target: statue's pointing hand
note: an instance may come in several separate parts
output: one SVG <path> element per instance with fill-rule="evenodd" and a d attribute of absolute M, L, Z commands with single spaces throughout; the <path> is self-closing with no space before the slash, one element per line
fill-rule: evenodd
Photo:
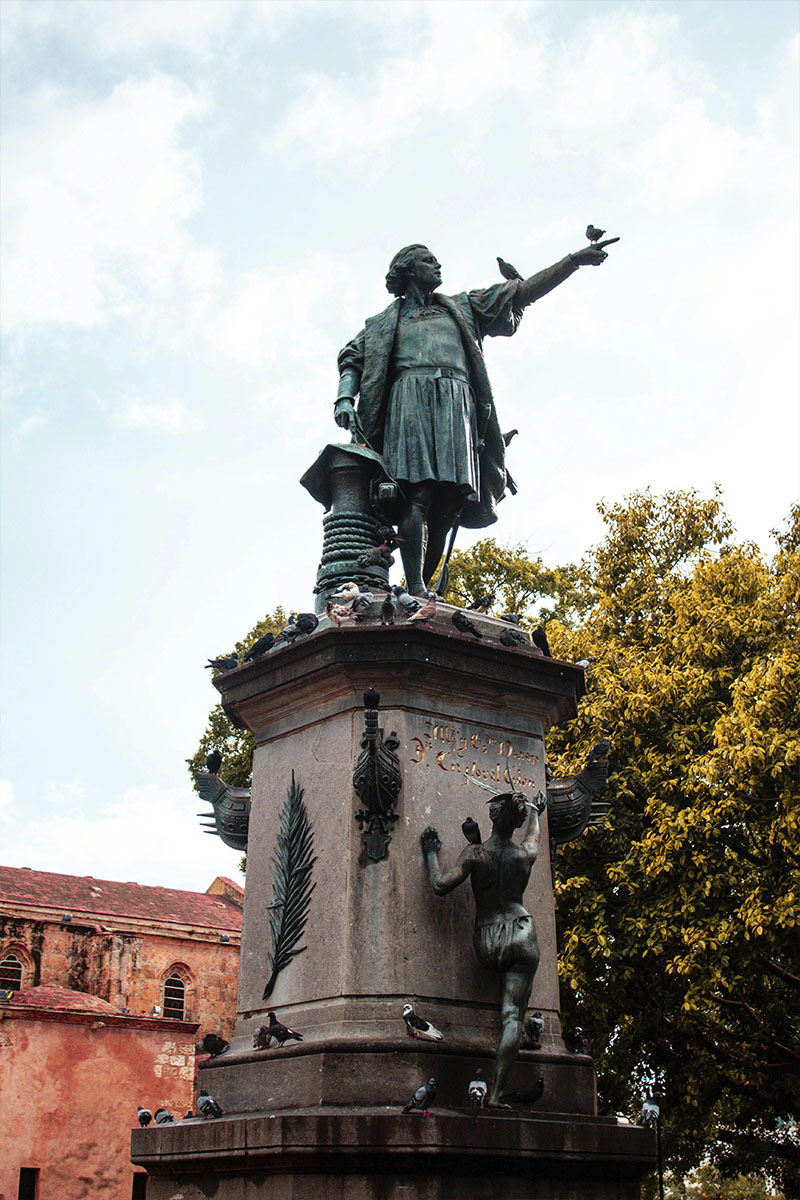
<path fill-rule="evenodd" d="M 599 265 L 603 263 L 608 256 L 604 248 L 620 240 L 618 236 L 582 248 L 576 252 L 572 252 L 569 256 L 573 263 L 579 266 L 588 265 Z"/>

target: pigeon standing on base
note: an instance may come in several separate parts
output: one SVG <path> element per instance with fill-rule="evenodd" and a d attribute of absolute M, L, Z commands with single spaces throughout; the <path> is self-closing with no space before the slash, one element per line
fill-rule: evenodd
<path fill-rule="evenodd" d="M 410 1003 L 406 1003 L 403 1008 L 403 1018 L 405 1022 L 408 1035 L 415 1039 L 424 1039 L 439 1042 L 444 1040 L 443 1035 L 430 1023 L 417 1015 Z"/>
<path fill-rule="evenodd" d="M 521 645 L 530 645 L 528 637 L 522 630 L 509 625 L 508 627 L 502 629 L 499 636 L 499 640 L 502 645 L 508 648 L 515 648 Z"/>
<path fill-rule="evenodd" d="M 221 1055 L 229 1048 L 230 1043 L 216 1034 L 210 1033 L 204 1036 L 199 1047 L 200 1051 L 214 1057 Z"/>
<path fill-rule="evenodd" d="M 238 654 L 233 653 L 232 654 L 212 659 L 207 662 L 204 669 L 215 669 L 221 672 L 226 672 L 235 669 L 239 664 Z"/>
<path fill-rule="evenodd" d="M 137 1118 L 141 1127 L 145 1127 L 149 1125 L 153 1118 L 152 1111 L 140 1105 L 137 1111 Z"/>
<path fill-rule="evenodd" d="M 543 656 L 551 657 L 551 652 L 548 640 L 544 629 L 540 624 L 531 634 L 532 643 L 540 650 Z"/>
<path fill-rule="evenodd" d="M 389 591 L 387 592 L 384 600 L 381 605 L 381 623 L 383 626 L 395 624 L 395 617 L 396 611 L 393 594 Z"/>
<path fill-rule="evenodd" d="M 244 662 L 254 661 L 255 659 L 264 655 L 272 648 L 276 641 L 276 635 L 273 631 L 268 631 L 257 639 L 249 648 L 244 656 Z"/>
<path fill-rule="evenodd" d="M 197 1109 L 204 1119 L 212 1119 L 221 1117 L 223 1114 L 222 1110 L 214 1098 L 204 1089 L 200 1089 L 197 1098 Z"/>
<path fill-rule="evenodd" d="M 432 629 L 429 621 L 436 613 L 436 593 L 429 590 L 426 594 L 426 601 L 418 611 L 412 613 L 408 618 L 408 623 L 415 622 L 421 622 L 425 624 L 427 628 Z"/>
<path fill-rule="evenodd" d="M 413 596 L 399 585 L 394 585 L 391 589 L 403 611 L 403 615 L 408 615 L 417 611 L 422 607 L 422 603 L 420 599 Z"/>
<path fill-rule="evenodd" d="M 502 1100 L 511 1104 L 516 1104 L 532 1110 L 533 1106 L 542 1096 L 544 1092 L 544 1081 L 541 1076 L 532 1087 L 521 1089 L 517 1091 L 503 1096 Z"/>
<path fill-rule="evenodd" d="M 544 1030 L 545 1023 L 541 1011 L 536 1010 L 528 1020 L 525 1027 L 526 1032 L 531 1048 L 537 1049 L 541 1048 L 541 1036 Z"/>
<path fill-rule="evenodd" d="M 268 1011 L 269 1023 L 268 1031 L 271 1039 L 273 1036 L 281 1047 L 288 1040 L 304 1041 L 302 1035 L 280 1023 L 277 1019 L 274 1011 Z"/>
<path fill-rule="evenodd" d="M 413 1096 L 402 1109 L 403 1114 L 409 1113 L 416 1109 L 421 1110 L 423 1115 L 428 1115 L 429 1107 L 435 1099 L 437 1090 L 436 1079 L 432 1077 L 424 1084 L 416 1090 Z"/>
<path fill-rule="evenodd" d="M 483 635 L 465 613 L 460 610 L 456 610 L 452 615 L 451 620 L 453 624 L 458 631 L 461 638 L 467 632 L 477 639 L 482 639 Z"/>
<path fill-rule="evenodd" d="M 468 1089 L 468 1098 L 473 1108 L 484 1108 L 486 1098 L 488 1091 L 488 1086 L 483 1077 L 482 1069 L 476 1071 L 475 1077 L 470 1083 Z"/>
<path fill-rule="evenodd" d="M 174 1123 L 174 1116 L 172 1112 L 163 1108 L 158 1108 L 155 1113 L 155 1122 L 157 1125 L 161 1125 L 169 1123 Z"/>

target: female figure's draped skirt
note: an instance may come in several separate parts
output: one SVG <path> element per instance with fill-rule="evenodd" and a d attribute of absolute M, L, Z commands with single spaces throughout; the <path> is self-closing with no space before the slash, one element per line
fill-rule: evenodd
<path fill-rule="evenodd" d="M 468 380 L 446 369 L 427 372 L 404 371 L 392 386 L 387 409 L 382 453 L 393 473 L 400 482 L 419 483 L 429 480 L 456 485 L 465 501 L 477 500 L 480 494 L 474 394 Z"/>

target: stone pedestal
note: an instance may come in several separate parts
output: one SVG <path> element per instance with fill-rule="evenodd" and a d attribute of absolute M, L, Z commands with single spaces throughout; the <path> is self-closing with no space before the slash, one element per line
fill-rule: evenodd
<path fill-rule="evenodd" d="M 471 948 L 475 904 L 468 884 L 441 899 L 431 891 L 420 847 L 420 833 L 432 823 L 441 833 L 443 866 L 452 866 L 465 844 L 460 824 L 471 815 L 489 836 L 488 793 L 471 781 L 478 778 L 498 791 L 544 791 L 544 735 L 552 725 L 575 715 L 584 686 L 583 670 L 525 648 L 508 651 L 497 642 L 501 622 L 477 616 L 483 640 L 461 639 L 449 620 L 453 609 L 441 605 L 431 628 L 403 622 L 383 629 L 375 618 L 339 629 L 328 628 L 217 679 L 225 710 L 256 735 L 236 1032 L 230 1052 L 201 1066 L 200 1084 L 215 1096 L 227 1115 L 219 1121 L 135 1133 L 134 1160 L 156 1176 L 147 1195 L 159 1200 L 178 1179 L 185 1199 L 210 1194 L 200 1182 L 213 1173 L 217 1200 L 272 1196 L 455 1198 L 494 1196 L 613 1199 L 638 1195 L 637 1178 L 654 1160 L 653 1134 L 596 1117 L 594 1070 L 589 1057 L 567 1053 L 561 1040 L 553 902 L 546 822 L 524 903 L 536 922 L 542 957 L 529 1004 L 546 1019 L 540 1050 L 522 1049 L 511 1084 L 517 1088 L 544 1078 L 545 1092 L 532 1115 L 467 1112 L 467 1085 L 479 1066 L 490 1079 L 499 1028 L 499 977 L 479 965 Z M 273 994 L 262 999 L 270 968 L 269 906 L 273 901 L 273 858 L 281 812 L 293 774 L 301 788 L 314 839 L 313 892 L 301 952 L 279 975 Z M 403 780 L 386 858 L 370 861 L 356 820 L 352 776 L 364 727 L 363 692 L 370 686 L 380 691 L 380 726 L 396 733 Z M 270 1009 L 305 1038 L 282 1049 L 253 1050 L 252 1036 Z M 442 1044 L 410 1040 L 401 1015 L 406 1001 L 444 1033 Z M 439 1090 L 433 1116 L 400 1115 L 403 1102 L 432 1074 Z M 498 1171 L 511 1182 L 500 1191 Z"/>

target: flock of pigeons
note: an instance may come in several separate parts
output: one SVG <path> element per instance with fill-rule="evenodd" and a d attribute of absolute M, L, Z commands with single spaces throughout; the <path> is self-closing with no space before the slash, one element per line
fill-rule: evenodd
<path fill-rule="evenodd" d="M 258 1050 L 266 1050 L 274 1040 L 280 1049 L 289 1041 L 304 1041 L 302 1034 L 280 1022 L 273 1010 L 268 1011 L 269 1024 L 260 1026 L 253 1036 L 253 1047 Z M 402 1015 L 408 1036 L 414 1040 L 444 1042 L 444 1036 L 433 1024 L 417 1013 L 410 1002 L 403 1006 Z M 427 1116 L 437 1096 L 437 1080 L 431 1077 L 414 1092 L 402 1108 L 403 1115 L 416 1112 Z M 517 1106 L 532 1112 L 534 1106 L 543 1096 L 545 1089 L 544 1078 L 540 1076 L 531 1086 L 503 1095 L 502 1100 L 506 1106 Z M 467 1101 L 473 1109 L 485 1109 L 489 1087 L 481 1069 L 477 1069 L 467 1088 Z M 194 1119 L 196 1115 L 204 1119 L 215 1119 L 224 1115 L 220 1105 L 205 1089 L 200 1089 L 197 1098 L 197 1114 L 189 1110 L 183 1119 Z M 653 1088 L 643 1105 L 638 1125 L 653 1128 L 660 1118 L 660 1103 L 665 1098 L 662 1091 Z M 140 1104 L 137 1111 L 139 1126 L 146 1127 L 154 1120 L 157 1125 L 174 1123 L 174 1114 L 161 1107 L 154 1112 Z M 528 1020 L 525 1027 L 529 1049 L 540 1049 L 545 1022 L 538 1009 Z M 580 1028 L 565 1036 L 565 1045 L 574 1053 L 591 1055 L 591 1043 Z M 214 1057 L 224 1053 L 229 1047 L 229 1042 L 214 1034 L 206 1034 L 198 1049 Z"/>
<path fill-rule="evenodd" d="M 261 657 L 277 646 L 294 644 L 298 639 L 314 633 L 320 622 L 315 613 L 292 614 L 286 627 L 278 633 L 268 632 L 257 639 L 247 650 L 240 661 L 237 652 L 209 660 L 205 667 L 224 673 Z M 438 593 L 429 590 L 423 599 L 413 596 L 397 584 L 388 590 L 380 606 L 381 626 L 394 626 L 399 614 L 408 624 L 419 623 L 432 630 L 431 621 L 437 611 Z M 338 627 L 349 621 L 362 622 L 375 599 L 374 593 L 351 581 L 329 597 L 325 609 L 326 617 Z M 532 645 L 542 656 L 551 657 L 551 651 L 545 631 L 541 625 L 529 634 L 521 626 L 522 616 L 508 612 L 500 618 L 504 625 L 499 634 L 499 643 L 509 649 Z M 489 614 L 496 598 L 493 592 L 477 598 L 452 613 L 451 620 L 460 637 L 468 636 L 482 641 L 487 634 L 476 626 L 469 613 Z M 582 660 L 577 665 L 587 668 L 592 660 Z"/>

